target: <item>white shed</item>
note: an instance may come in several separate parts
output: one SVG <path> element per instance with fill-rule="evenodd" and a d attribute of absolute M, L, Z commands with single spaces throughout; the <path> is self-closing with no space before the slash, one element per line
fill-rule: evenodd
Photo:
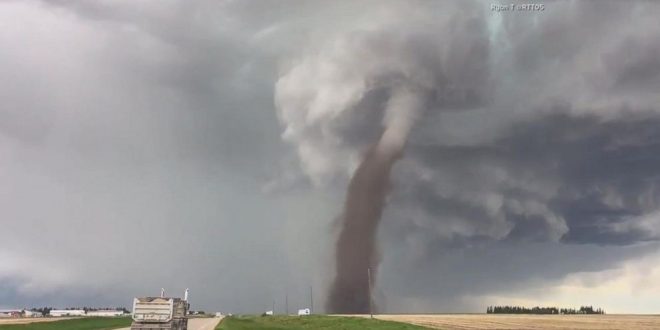
<path fill-rule="evenodd" d="M 299 316 L 306 315 L 310 315 L 311 313 L 310 309 L 308 308 L 304 308 L 306 309 L 300 309 L 298 310 L 298 314 Z"/>
<path fill-rule="evenodd" d="M 49 314 L 54 317 L 73 316 L 85 316 L 86 314 L 84 310 L 51 310 Z"/>
<path fill-rule="evenodd" d="M 121 316 L 125 313 L 124 312 L 119 310 L 99 310 L 95 311 L 91 311 L 87 312 L 87 316 L 108 317 L 114 317 Z"/>

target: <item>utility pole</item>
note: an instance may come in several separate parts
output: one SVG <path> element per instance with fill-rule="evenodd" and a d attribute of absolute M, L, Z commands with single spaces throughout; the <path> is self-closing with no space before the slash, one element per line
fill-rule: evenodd
<path fill-rule="evenodd" d="M 273 300 L 272 311 L 274 316 L 275 312 L 275 300 Z"/>
<path fill-rule="evenodd" d="M 370 316 L 373 320 L 372 300 L 371 285 L 372 287 L 371 280 L 371 275 L 370 268 L 368 268 L 368 290 L 369 308 Z"/>
<path fill-rule="evenodd" d="M 289 313 L 288 310 L 288 292 L 285 296 L 285 305 L 286 315 L 290 314 Z"/>
<path fill-rule="evenodd" d="M 310 286 L 310 311 L 311 313 L 309 314 L 313 314 L 314 313 L 313 300 L 313 288 L 314 287 Z"/>

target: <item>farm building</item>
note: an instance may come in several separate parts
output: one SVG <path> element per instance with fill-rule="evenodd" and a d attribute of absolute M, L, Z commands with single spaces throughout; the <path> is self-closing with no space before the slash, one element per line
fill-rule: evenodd
<path fill-rule="evenodd" d="M 22 310 L 0 310 L 0 318 L 19 317 L 21 316 L 22 312 Z"/>
<path fill-rule="evenodd" d="M 306 315 L 310 315 L 311 313 L 310 309 L 308 308 L 304 308 L 306 309 L 300 309 L 298 310 L 298 314 L 299 316 Z"/>
<path fill-rule="evenodd" d="M 41 312 L 32 311 L 28 310 L 24 310 L 23 312 L 23 316 L 26 317 L 33 317 L 31 318 L 37 317 L 41 317 L 43 316 Z"/>
<path fill-rule="evenodd" d="M 56 317 L 71 316 L 85 316 L 86 314 L 84 310 L 51 310 L 50 312 L 50 316 Z"/>
<path fill-rule="evenodd" d="M 124 315 L 124 312 L 119 310 L 98 310 L 96 311 L 89 311 L 87 312 L 87 316 L 110 317 L 115 317 Z"/>

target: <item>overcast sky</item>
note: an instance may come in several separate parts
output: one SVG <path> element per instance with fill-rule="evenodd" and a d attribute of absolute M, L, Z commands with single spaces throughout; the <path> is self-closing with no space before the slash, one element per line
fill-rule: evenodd
<path fill-rule="evenodd" d="M 433 92 L 430 101 L 413 128 L 403 158 L 394 168 L 390 195 L 379 233 L 380 268 L 375 290 L 377 307 L 384 312 L 482 312 L 490 304 L 598 306 L 609 312 L 659 313 L 660 293 L 660 4 L 653 2 L 547 1 L 542 12 L 491 11 L 491 2 L 393 1 L 2 1 L 0 9 L 0 308 L 73 305 L 130 307 L 133 296 L 158 294 L 161 287 L 178 296 L 189 286 L 193 310 L 259 313 L 275 304 L 280 311 L 287 293 L 290 309 L 309 306 L 309 287 L 314 287 L 314 308 L 321 309 L 333 272 L 333 247 L 347 182 L 366 149 L 381 130 L 389 88 L 406 79 Z"/>

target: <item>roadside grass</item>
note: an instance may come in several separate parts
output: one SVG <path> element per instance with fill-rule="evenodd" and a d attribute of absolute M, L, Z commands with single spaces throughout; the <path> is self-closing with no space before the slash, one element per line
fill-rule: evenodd
<path fill-rule="evenodd" d="M 14 324 L 0 325 L 0 330 L 107 330 L 125 327 L 129 327 L 132 322 L 132 319 L 128 317 L 86 317 L 84 318 L 63 320 L 59 321 L 22 324 Z"/>
<path fill-rule="evenodd" d="M 302 329 L 328 329 L 351 330 L 365 329 L 388 330 L 410 330 L 427 329 L 419 326 L 404 323 L 357 317 L 325 316 L 315 315 L 301 317 L 297 316 L 238 316 L 226 317 L 222 321 L 216 328 L 222 330 L 272 330 L 289 329 L 293 330 Z"/>

